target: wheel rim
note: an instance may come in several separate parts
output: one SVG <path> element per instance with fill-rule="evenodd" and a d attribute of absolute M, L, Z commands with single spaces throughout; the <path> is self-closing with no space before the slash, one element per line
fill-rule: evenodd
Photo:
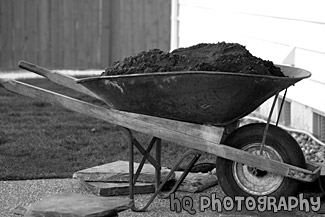
<path fill-rule="evenodd" d="M 249 194 L 259 196 L 266 195 L 270 194 L 278 189 L 281 185 L 284 179 L 284 177 L 280 175 L 264 171 L 259 170 L 240 163 L 234 162 L 232 168 L 234 177 L 239 187 Z M 279 153 L 273 148 L 270 146 L 264 145 L 263 153 L 263 157 L 274 160 L 278 161 L 283 162 L 283 160 Z M 249 152 L 255 155 L 259 155 L 260 151 L 261 145 L 260 143 L 250 144 L 245 146 L 242 150 Z"/>

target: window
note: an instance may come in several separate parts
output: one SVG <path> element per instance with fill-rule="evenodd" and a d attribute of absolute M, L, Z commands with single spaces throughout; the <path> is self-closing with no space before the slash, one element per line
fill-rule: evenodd
<path fill-rule="evenodd" d="M 280 116 L 279 123 L 286 126 L 290 126 L 291 122 L 291 102 L 290 102 L 286 100 L 283 103 L 283 105 Z M 283 99 L 281 98 L 279 98 L 278 101 L 278 111 L 280 111 L 281 105 Z"/>
<path fill-rule="evenodd" d="M 325 117 L 319 114 L 314 112 L 313 115 L 313 132 L 316 137 L 322 141 L 325 142 Z"/>

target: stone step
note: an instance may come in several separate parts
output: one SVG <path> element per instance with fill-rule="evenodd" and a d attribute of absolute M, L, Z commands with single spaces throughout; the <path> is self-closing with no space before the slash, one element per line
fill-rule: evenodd
<path fill-rule="evenodd" d="M 127 161 L 117 161 L 115 162 L 106 164 L 90 168 L 76 172 L 73 176 L 74 178 L 78 178 L 84 186 L 94 194 L 102 196 L 106 196 L 129 195 L 128 172 L 129 165 Z M 218 183 L 217 176 L 210 172 L 208 173 L 189 173 L 181 185 L 178 190 L 181 191 L 194 193 L 202 191 L 210 187 L 214 186 Z M 144 164 L 144 168 L 139 177 L 141 179 L 137 183 L 133 193 L 140 194 L 153 193 L 155 190 L 155 171 L 153 166 L 149 164 Z M 183 172 L 177 170 L 172 177 L 171 182 L 165 187 L 173 187 L 172 183 L 178 180 Z M 166 176 L 170 169 L 164 168 L 162 179 Z M 135 170 L 139 164 L 135 163 Z"/>
<path fill-rule="evenodd" d="M 116 196 L 129 195 L 129 183 L 122 183 L 102 182 L 97 182 L 85 181 L 81 180 L 81 184 L 88 190 L 97 195 L 104 196 Z M 155 192 L 155 187 L 154 183 L 141 183 L 137 182 L 135 186 L 134 191 L 135 194 L 147 194 Z"/>
<path fill-rule="evenodd" d="M 133 201 L 127 198 L 123 199 L 112 197 L 102 197 L 94 195 L 71 193 L 64 193 L 58 194 L 49 195 L 45 197 L 41 200 L 28 206 L 28 207 L 24 216 L 27 217 L 36 217 L 40 216 L 45 217 L 58 217 L 62 216 L 67 217 L 103 217 L 118 216 L 118 213 L 131 208 Z"/>
<path fill-rule="evenodd" d="M 93 167 L 78 171 L 73 174 L 73 178 L 81 179 L 85 181 L 90 181 L 113 182 L 129 182 L 129 161 L 116 161 L 114 162 L 105 164 Z M 155 183 L 155 167 L 150 164 L 144 164 L 140 175 L 136 181 L 146 183 Z M 168 174 L 170 170 L 168 168 L 162 167 L 161 172 L 161 178 L 164 179 Z M 135 173 L 140 163 L 134 163 L 134 171 Z M 170 178 L 172 179 L 175 177 L 173 176 Z"/>

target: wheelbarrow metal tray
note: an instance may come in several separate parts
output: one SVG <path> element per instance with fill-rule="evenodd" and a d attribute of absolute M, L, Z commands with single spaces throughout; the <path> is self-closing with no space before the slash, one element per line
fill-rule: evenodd
<path fill-rule="evenodd" d="M 172 72 L 108 76 L 92 77 L 76 80 L 81 84 L 96 94 L 112 108 L 119 110 L 188 122 L 203 124 L 211 124 L 217 126 L 224 126 L 249 114 L 269 98 L 278 92 L 311 75 L 308 71 L 292 67 L 284 66 L 279 66 L 286 77 L 281 77 L 236 73 L 214 72 L 199 71 L 195 72 Z"/>

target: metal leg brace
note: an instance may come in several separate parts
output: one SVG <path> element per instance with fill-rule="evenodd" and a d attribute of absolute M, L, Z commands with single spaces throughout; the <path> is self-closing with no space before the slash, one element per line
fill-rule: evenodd
<path fill-rule="evenodd" d="M 175 192 L 184 180 L 191 169 L 195 164 L 200 157 L 202 152 L 194 150 L 190 150 L 184 153 L 168 174 L 162 182 L 161 179 L 161 139 L 153 137 L 146 150 L 133 136 L 132 133 L 129 129 L 125 128 L 121 128 L 123 132 L 127 135 L 129 147 L 129 195 L 130 199 L 134 200 L 134 190 L 136 182 L 140 174 L 144 164 L 147 159 L 155 168 L 155 192 L 148 201 L 146 205 L 142 206 L 141 208 L 137 208 L 134 202 L 131 208 L 135 212 L 145 211 L 157 196 L 160 198 L 168 198 L 171 194 Z M 161 190 L 170 179 L 178 167 L 188 155 L 194 155 L 191 161 L 187 166 L 185 170 L 178 181 L 174 185 L 172 189 L 167 193 L 162 193 Z M 138 149 L 143 156 L 136 173 L 134 173 L 134 145 Z M 155 159 L 149 154 L 154 145 L 156 143 L 156 154 Z"/>
<path fill-rule="evenodd" d="M 265 146 L 266 138 L 268 130 L 271 120 L 272 116 L 275 106 L 276 102 L 278 98 L 279 93 L 278 91 L 274 97 L 274 99 L 272 105 L 267 121 L 263 135 L 262 142 L 261 141 L 260 155 L 263 156 L 264 144 Z"/>

